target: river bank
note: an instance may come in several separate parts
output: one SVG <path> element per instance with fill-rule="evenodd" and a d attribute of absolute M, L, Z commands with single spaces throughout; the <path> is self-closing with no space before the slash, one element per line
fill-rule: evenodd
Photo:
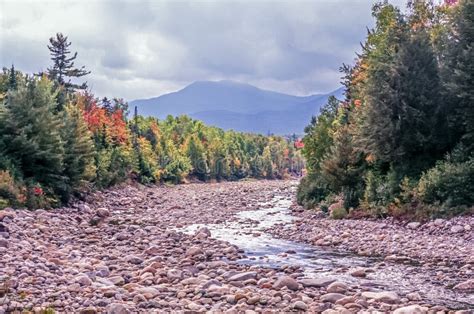
<path fill-rule="evenodd" d="M 452 290 L 453 286 L 466 281 L 472 274 L 472 262 L 468 257 L 472 249 L 472 231 L 457 232 L 448 243 L 448 235 L 434 234 L 433 246 L 420 226 L 406 233 L 404 226 L 383 227 L 387 222 L 361 222 L 365 227 L 358 231 L 356 222 L 342 222 L 312 217 L 310 212 L 291 212 L 289 208 L 298 209 L 294 203 L 295 181 L 249 181 L 211 184 L 193 184 L 170 187 L 125 186 L 94 194 L 85 202 L 52 211 L 0 211 L 0 313 L 51 308 L 58 313 L 144 313 L 185 310 L 198 312 L 209 311 L 240 312 L 246 310 L 258 312 L 297 311 L 336 313 L 391 311 L 406 313 L 411 310 L 432 311 L 469 308 L 470 295 L 468 290 Z M 426 276 L 414 276 L 420 269 L 399 259 L 382 261 L 351 253 L 358 242 L 362 251 L 375 245 L 376 240 L 364 240 L 371 233 L 378 235 L 402 234 L 401 241 L 420 236 L 426 241 L 424 251 L 435 257 L 444 256 L 442 260 L 429 259 L 423 265 Z M 427 277 L 436 276 L 441 269 L 451 277 L 447 282 L 433 277 L 433 282 L 427 282 Z M 413 290 L 418 286 L 423 290 L 434 290 L 440 299 Z M 417 249 L 407 250 L 413 258 Z M 412 274 L 415 280 L 406 280 L 407 274 Z M 382 241 L 380 247 L 391 245 Z M 379 285 L 385 277 L 386 285 Z M 462 221 L 472 226 L 471 220 Z M 343 240 L 338 243 L 338 232 Z M 446 248 L 440 245 L 444 238 Z M 328 243 L 315 243 L 321 239 Z"/>

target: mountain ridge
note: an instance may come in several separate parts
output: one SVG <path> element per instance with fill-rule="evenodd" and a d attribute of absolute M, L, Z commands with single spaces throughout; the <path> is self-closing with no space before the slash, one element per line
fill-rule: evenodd
<path fill-rule="evenodd" d="M 146 116 L 153 116 L 164 119 L 167 115 L 178 115 L 185 114 L 197 119 L 202 120 L 206 123 L 226 129 L 232 129 L 245 132 L 285 134 L 302 133 L 305 125 L 310 121 L 312 115 L 317 115 L 321 105 L 325 103 L 330 94 L 340 98 L 343 91 L 342 87 L 326 94 L 317 94 L 305 96 L 296 96 L 263 89 L 249 84 L 226 80 L 221 81 L 196 81 L 177 91 L 151 98 L 134 100 L 129 103 L 132 107 L 137 106 L 139 114 Z"/>

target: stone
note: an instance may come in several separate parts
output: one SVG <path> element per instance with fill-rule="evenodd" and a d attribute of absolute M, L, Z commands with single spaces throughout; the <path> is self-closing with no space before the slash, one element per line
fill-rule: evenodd
<path fill-rule="evenodd" d="M 93 307 L 87 307 L 89 308 L 81 309 L 79 312 L 79 314 L 96 314 L 98 313 L 96 309 Z"/>
<path fill-rule="evenodd" d="M 120 232 L 122 233 L 119 233 L 115 235 L 115 239 L 119 241 L 123 241 L 129 239 L 130 237 L 130 235 L 129 234 L 125 232 Z"/>
<path fill-rule="evenodd" d="M 422 299 L 419 293 L 417 292 L 412 292 L 414 293 L 409 293 L 405 296 L 409 299 L 407 300 L 414 301 L 418 301 L 422 300 Z"/>
<path fill-rule="evenodd" d="M 182 279 L 183 276 L 182 271 L 175 269 L 169 269 L 166 274 L 167 278 L 171 280 Z"/>
<path fill-rule="evenodd" d="M 398 295 L 394 292 L 388 291 L 384 291 L 382 292 L 362 292 L 361 296 L 368 299 L 373 299 L 376 301 L 393 304 L 394 303 L 399 303 L 400 300 Z"/>
<path fill-rule="evenodd" d="M 204 254 L 203 250 L 199 247 L 196 246 L 188 248 L 186 252 L 186 256 L 192 256 Z"/>
<path fill-rule="evenodd" d="M 207 227 L 203 227 L 199 229 L 195 234 L 196 236 L 200 235 L 199 236 L 211 237 L 211 233 L 209 229 Z"/>
<path fill-rule="evenodd" d="M 397 309 L 393 311 L 393 314 L 423 314 L 428 313 L 428 308 L 417 305 L 408 305 L 410 306 L 405 306 Z"/>
<path fill-rule="evenodd" d="M 350 272 L 350 275 L 354 277 L 362 277 L 360 278 L 366 277 L 366 270 L 362 268 L 358 268 L 360 269 L 356 269 Z"/>
<path fill-rule="evenodd" d="M 0 239 L 0 247 L 7 248 L 8 248 L 9 245 L 8 240 L 1 238 Z"/>
<path fill-rule="evenodd" d="M 112 276 L 107 279 L 112 282 L 115 285 L 120 286 L 125 284 L 125 279 L 121 276 Z"/>
<path fill-rule="evenodd" d="M 455 225 L 451 227 L 450 230 L 451 233 L 460 233 L 465 231 L 463 226 L 457 225 Z"/>
<path fill-rule="evenodd" d="M 152 299 L 158 295 L 159 295 L 159 291 L 156 289 L 152 287 L 143 287 L 138 289 L 137 288 L 137 292 L 142 295 L 147 299 Z"/>
<path fill-rule="evenodd" d="M 325 287 L 332 283 L 336 281 L 336 279 L 325 277 L 320 277 L 322 278 L 318 278 L 302 279 L 298 281 L 304 286 L 302 287 Z"/>
<path fill-rule="evenodd" d="M 78 283 L 82 286 L 90 286 L 92 283 L 92 281 L 87 275 L 83 274 L 82 274 L 75 277 L 74 281 Z"/>
<path fill-rule="evenodd" d="M 468 280 L 463 282 L 456 285 L 453 289 L 457 290 L 468 291 L 474 291 L 474 279 L 470 279 Z"/>
<path fill-rule="evenodd" d="M 106 309 L 107 314 L 129 314 L 130 312 L 125 306 L 119 303 L 112 303 L 108 305 Z"/>
<path fill-rule="evenodd" d="M 279 277 L 273 286 L 273 289 L 280 289 L 284 287 L 286 287 L 291 290 L 293 290 L 295 291 L 299 289 L 299 285 L 297 281 L 291 277 L 287 276 L 281 276 L 283 277 Z"/>
<path fill-rule="evenodd" d="M 409 223 L 405 226 L 408 228 L 413 230 L 418 228 L 421 224 L 420 222 L 413 222 Z"/>
<path fill-rule="evenodd" d="M 307 304 L 302 301 L 295 301 L 297 302 L 293 303 L 292 307 L 297 310 L 299 310 L 306 311 L 308 308 Z"/>
<path fill-rule="evenodd" d="M 348 290 L 348 286 L 344 283 L 340 282 L 332 282 L 327 288 L 327 292 L 332 293 L 343 293 L 347 291 Z"/>
<path fill-rule="evenodd" d="M 249 271 L 251 272 L 248 272 L 236 274 L 232 276 L 227 280 L 231 281 L 244 281 L 250 279 L 255 279 L 257 275 L 257 273 L 253 271 Z"/>
<path fill-rule="evenodd" d="M 101 208 L 97 208 L 96 213 L 96 215 L 102 218 L 105 218 L 110 216 L 110 213 L 108 209 L 103 207 Z"/>
<path fill-rule="evenodd" d="M 129 263 L 139 265 L 137 264 L 141 264 L 143 263 L 143 259 L 137 256 L 133 255 L 130 255 L 126 257 L 126 261 Z"/>
<path fill-rule="evenodd" d="M 344 295 L 339 293 L 329 293 L 321 295 L 320 300 L 320 301 L 324 302 L 335 303 L 339 300 L 347 296 Z"/>

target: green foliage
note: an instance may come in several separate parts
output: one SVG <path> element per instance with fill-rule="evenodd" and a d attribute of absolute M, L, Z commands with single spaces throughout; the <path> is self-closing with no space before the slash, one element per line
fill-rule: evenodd
<path fill-rule="evenodd" d="M 343 83 L 346 88 L 346 99 L 339 104 L 335 103 L 326 107 L 339 109 L 322 112 L 318 118 L 314 118 L 306 129 L 304 154 L 308 161 L 309 176 L 301 182 L 298 199 L 301 204 L 314 206 L 326 194 L 340 196 L 344 209 L 361 205 L 361 209 L 376 215 L 413 210 L 417 206 L 416 216 L 422 211 L 433 212 L 434 205 L 450 208 L 473 205 L 472 159 L 471 155 L 474 147 L 474 119 L 473 72 L 474 2 L 462 0 L 456 4 L 434 5 L 431 1 L 409 1 L 407 13 L 402 13 L 399 9 L 385 1 L 377 3 L 373 8 L 375 27 L 369 30 L 362 53 L 357 56 L 355 66 L 342 65 Z M 445 154 L 451 152 L 450 157 L 444 161 L 439 161 Z M 461 151 L 452 149 L 460 144 L 465 148 Z M 307 195 L 313 195 L 313 201 L 309 203 Z"/>
<path fill-rule="evenodd" d="M 319 175 L 312 174 L 305 177 L 301 180 L 297 190 L 297 202 L 302 205 L 306 208 L 313 208 L 322 201 L 328 196 L 329 192 L 327 185 L 322 182 L 322 179 Z"/>
<path fill-rule="evenodd" d="M 447 207 L 472 206 L 474 203 L 474 157 L 471 157 L 465 161 L 454 161 L 449 156 L 446 160 L 438 162 L 436 166 L 430 169 L 423 174 L 418 184 L 417 191 L 419 198 L 423 201 L 430 204 L 441 204 L 442 207 Z"/>

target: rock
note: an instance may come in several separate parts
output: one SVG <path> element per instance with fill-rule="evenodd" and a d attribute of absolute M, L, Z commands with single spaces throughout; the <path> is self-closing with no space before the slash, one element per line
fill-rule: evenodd
<path fill-rule="evenodd" d="M 455 225 L 451 227 L 450 230 L 451 233 L 459 233 L 464 232 L 464 227 L 459 225 Z"/>
<path fill-rule="evenodd" d="M 203 227 L 199 229 L 195 234 L 195 236 L 202 237 L 211 237 L 211 233 L 209 229 L 207 227 Z"/>
<path fill-rule="evenodd" d="M 361 278 L 366 277 L 366 270 L 362 268 L 358 268 L 360 269 L 356 269 L 350 272 L 350 275 L 354 277 L 359 277 Z"/>
<path fill-rule="evenodd" d="M 123 241 L 129 239 L 130 235 L 129 234 L 125 232 L 120 232 L 122 233 L 119 233 L 115 235 L 115 239 L 119 241 Z"/>
<path fill-rule="evenodd" d="M 347 296 L 344 295 L 339 293 L 328 293 L 320 296 L 320 301 L 324 302 L 335 303 L 339 300 Z"/>
<path fill-rule="evenodd" d="M 244 281 L 250 279 L 255 279 L 257 275 L 257 273 L 252 271 L 250 272 L 248 272 L 236 274 L 232 276 L 227 280 L 231 281 Z"/>
<path fill-rule="evenodd" d="M 348 286 L 344 283 L 340 282 L 334 282 L 327 287 L 327 292 L 332 293 L 343 293 L 347 291 L 348 290 Z"/>
<path fill-rule="evenodd" d="M 274 283 L 273 288 L 274 289 L 280 289 L 284 287 L 286 287 L 291 290 L 293 290 L 295 291 L 299 289 L 299 285 L 297 281 L 291 277 L 287 276 L 283 276 L 279 278 L 278 278 L 276 282 Z"/>
<path fill-rule="evenodd" d="M 440 218 L 434 220 L 434 224 L 437 226 L 442 226 L 445 222 L 445 220 Z"/>
<path fill-rule="evenodd" d="M 101 207 L 103 208 L 97 208 L 96 213 L 96 215 L 102 218 L 109 217 L 110 215 L 109 209 Z"/>
<path fill-rule="evenodd" d="M 417 292 L 412 292 L 414 293 L 410 293 L 405 296 L 411 301 L 420 301 L 422 299 L 419 293 Z"/>
<path fill-rule="evenodd" d="M 400 300 L 398 295 L 394 292 L 388 291 L 384 291 L 382 292 L 362 292 L 361 296 L 368 299 L 373 299 L 376 301 L 393 304 L 391 303 L 399 303 Z"/>
<path fill-rule="evenodd" d="M 397 309 L 392 313 L 394 314 L 423 314 L 428 313 L 428 308 L 417 305 L 408 305 L 410 306 L 405 306 Z"/>
<path fill-rule="evenodd" d="M 175 269 L 169 269 L 166 274 L 168 279 L 173 280 L 171 281 L 178 279 L 182 279 L 183 276 L 182 271 Z"/>
<path fill-rule="evenodd" d="M 325 287 L 332 283 L 336 281 L 336 279 L 324 277 L 320 278 L 302 279 L 298 281 L 304 286 L 302 287 Z"/>
<path fill-rule="evenodd" d="M 194 302 L 190 302 L 187 304 L 187 308 L 192 311 L 196 311 L 199 312 L 203 310 L 203 307 L 202 306 L 197 304 Z"/>
<path fill-rule="evenodd" d="M 474 279 L 470 279 L 468 280 L 463 282 L 456 285 L 453 289 L 457 290 L 468 291 L 474 291 Z"/>
<path fill-rule="evenodd" d="M 143 263 L 143 259 L 137 256 L 133 255 L 130 255 L 125 258 L 127 262 L 133 264 L 137 264 L 135 265 L 141 264 Z"/>
<path fill-rule="evenodd" d="M 306 311 L 308 308 L 307 304 L 302 301 L 296 301 L 292 306 L 294 309 L 299 310 Z"/>
<path fill-rule="evenodd" d="M 152 299 L 158 295 L 159 295 L 159 291 L 156 289 L 152 287 L 143 287 L 138 289 L 137 288 L 137 292 L 142 295 L 147 299 Z"/>
<path fill-rule="evenodd" d="M 130 312 L 125 306 L 119 303 L 112 303 L 108 305 L 106 309 L 107 313 L 108 314 L 129 314 Z"/>
<path fill-rule="evenodd" d="M 0 239 L 0 247 L 7 248 L 8 248 L 9 242 L 8 244 L 8 240 L 1 238 Z"/>
<path fill-rule="evenodd" d="M 121 276 L 111 276 L 113 277 L 109 277 L 108 280 L 112 282 L 115 285 L 120 286 L 125 284 L 125 279 Z"/>
<path fill-rule="evenodd" d="M 408 228 L 413 230 L 418 228 L 421 224 L 420 222 L 413 222 L 409 223 L 405 226 Z"/>
<path fill-rule="evenodd" d="M 0 210 L 0 222 L 4 220 L 6 218 L 14 219 L 16 215 L 15 214 L 12 209 L 10 210 Z"/>
<path fill-rule="evenodd" d="M 74 281 L 78 283 L 82 286 L 90 286 L 92 283 L 92 281 L 87 275 L 83 274 L 82 274 L 75 277 Z"/>
<path fill-rule="evenodd" d="M 188 248 L 186 252 L 186 256 L 192 256 L 204 254 L 203 250 L 199 247 L 196 246 Z"/>
<path fill-rule="evenodd" d="M 92 307 L 88 307 L 88 308 L 83 309 L 79 311 L 79 314 L 96 314 L 98 313 L 96 309 Z"/>

